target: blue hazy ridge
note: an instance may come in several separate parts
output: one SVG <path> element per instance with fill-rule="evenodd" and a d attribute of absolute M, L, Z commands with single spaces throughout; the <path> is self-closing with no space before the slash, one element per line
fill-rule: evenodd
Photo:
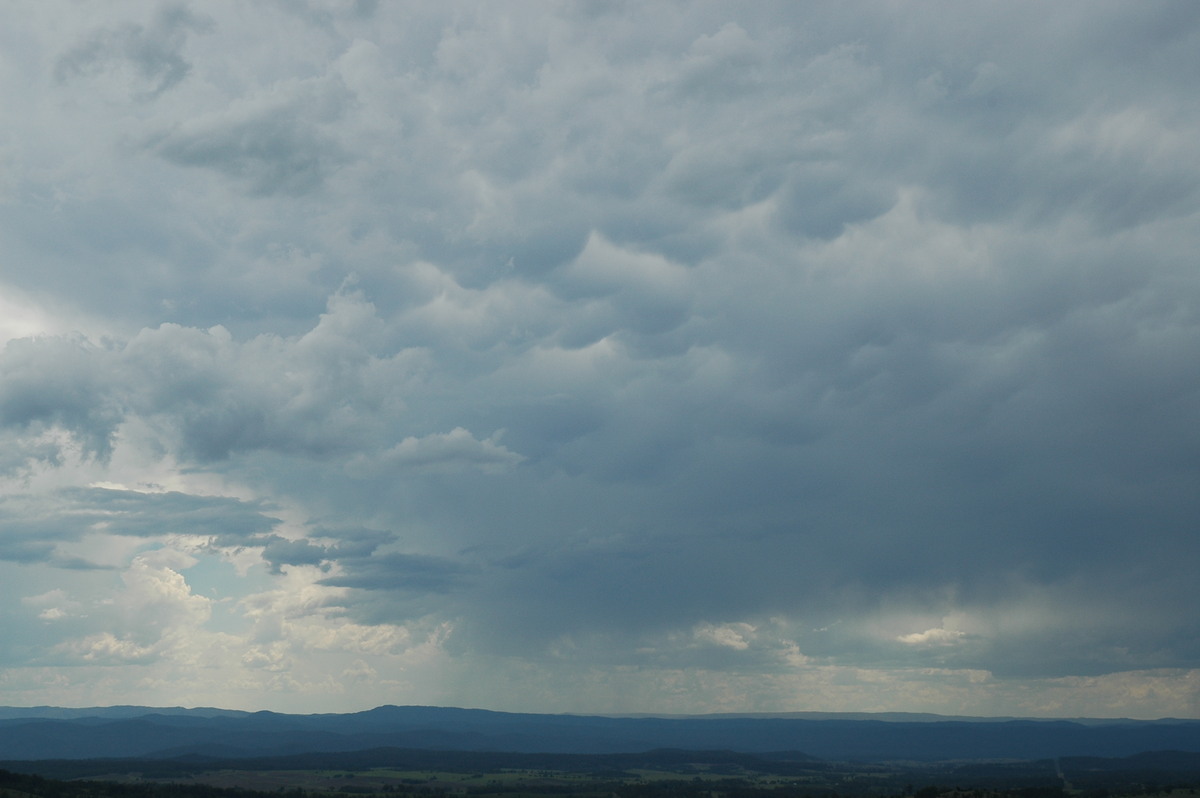
<path fill-rule="evenodd" d="M 596 754 L 639 752 L 665 748 L 761 753 L 791 751 L 825 759 L 868 761 L 895 760 L 933 761 L 959 759 L 1036 759 L 1070 756 L 1125 757 L 1152 751 L 1200 751 L 1200 721 L 969 719 L 924 716 L 919 720 L 897 720 L 890 716 L 816 717 L 762 716 L 616 717 L 526 714 L 450 708 L 385 706 L 359 713 L 305 715 L 201 709 L 126 707 L 82 709 L 0 707 L 0 760 L 25 760 L 201 756 L 257 757 L 316 752 L 346 752 L 388 747 L 439 750 Z"/>

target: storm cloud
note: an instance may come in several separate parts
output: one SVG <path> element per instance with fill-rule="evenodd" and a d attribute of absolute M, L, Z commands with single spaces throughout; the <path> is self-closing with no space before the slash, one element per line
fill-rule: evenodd
<path fill-rule="evenodd" d="M 42 3 L 3 9 L 0 85 L 11 120 L 0 148 L 0 570 L 11 637 L 0 651 L 0 702 L 15 704 L 161 703 L 339 712 L 389 702 L 539 711 L 913 710 L 955 714 L 1200 716 L 1200 639 L 1193 588 L 1200 559 L 1200 274 L 1200 103 L 1200 8 L 1178 3 L 839 5 L 799 3 L 579 4 L 129 3 L 97 7 Z"/>

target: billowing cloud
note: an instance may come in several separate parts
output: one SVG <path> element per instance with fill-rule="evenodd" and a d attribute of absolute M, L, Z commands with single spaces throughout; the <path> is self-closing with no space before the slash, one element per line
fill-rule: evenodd
<path fill-rule="evenodd" d="M 49 2 L 7 10 L 0 82 L 11 122 L 0 145 L 0 230 L 8 265 L 0 276 L 0 579 L 9 594 L 0 699 L 12 704 L 161 702 L 333 711 L 389 701 L 563 711 L 882 709 L 1009 714 L 1195 714 L 1200 632 L 1189 608 L 1199 554 L 1195 453 L 1200 447 L 1197 106 L 1192 101 L 1200 12 L 1184 4 L 977 5 L 919 10 L 787 3 L 607 6 L 161 3 L 133 0 L 102 12 Z"/>

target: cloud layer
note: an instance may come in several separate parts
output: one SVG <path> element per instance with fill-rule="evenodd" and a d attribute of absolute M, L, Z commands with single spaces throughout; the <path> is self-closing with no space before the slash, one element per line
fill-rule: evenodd
<path fill-rule="evenodd" d="M 44 2 L 5 9 L 0 83 L 12 121 L 0 145 L 0 561 L 8 639 L 0 648 L 0 702 L 15 704 L 165 703 L 338 712 L 392 701 L 557 711 L 923 710 L 960 714 L 1200 716 L 1200 630 L 1193 607 L 1200 437 L 1199 149 L 1194 142 L 1200 11 L 1183 4 L 942 5 L 698 4 L 204 4 L 129 2 L 101 9 Z"/>

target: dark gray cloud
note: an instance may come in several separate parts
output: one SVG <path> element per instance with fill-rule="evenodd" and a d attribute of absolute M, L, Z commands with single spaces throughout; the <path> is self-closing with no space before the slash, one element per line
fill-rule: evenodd
<path fill-rule="evenodd" d="M 153 151 L 175 165 L 208 169 L 235 180 L 255 195 L 304 194 L 319 188 L 326 178 L 347 156 L 332 137 L 321 132 L 321 125 L 337 124 L 341 108 L 348 100 L 344 87 L 300 87 L 276 87 L 263 98 L 248 98 L 241 106 L 186 122 L 174 130 L 153 138 L 150 143 Z"/>
<path fill-rule="evenodd" d="M 283 565 L 308 565 L 321 566 L 327 571 L 331 562 L 352 560 L 358 562 L 369 561 L 372 554 L 377 548 L 393 539 L 393 534 L 377 530 L 351 529 L 336 530 L 318 529 L 312 532 L 314 539 L 336 541 L 329 544 L 314 543 L 309 539 L 288 539 L 273 534 L 245 540 L 244 542 L 262 546 L 262 559 L 269 563 L 274 573 L 280 573 Z"/>
<path fill-rule="evenodd" d="M 54 73 L 59 82 L 113 70 L 123 66 L 130 68 L 142 87 L 136 94 L 143 98 L 151 98 L 173 87 L 186 77 L 192 65 L 181 55 L 189 32 L 210 30 L 210 21 L 202 15 L 193 14 L 182 4 L 164 4 L 158 8 L 148 26 L 134 23 L 95 29 L 57 59 Z"/>
<path fill-rule="evenodd" d="M 93 534 L 139 538 L 157 538 L 171 536 L 195 536 L 209 540 L 211 545 L 232 546 L 259 545 L 264 533 L 279 523 L 260 502 L 247 502 L 228 497 L 207 497 L 174 492 L 146 492 L 93 487 L 88 488 L 68 487 L 40 499 L 26 495 L 0 499 L 0 533 L 5 544 L 0 557 L 20 561 L 50 562 L 67 568 L 94 567 L 85 558 L 63 553 L 56 544 L 81 540 Z"/>
<path fill-rule="evenodd" d="M 359 560 L 343 559 L 342 563 L 352 569 L 350 574 L 322 579 L 323 584 L 377 591 L 392 591 L 422 595 L 429 593 L 439 593 L 448 591 L 464 570 L 463 566 L 445 559 L 426 556 L 393 553 L 377 555 Z"/>

